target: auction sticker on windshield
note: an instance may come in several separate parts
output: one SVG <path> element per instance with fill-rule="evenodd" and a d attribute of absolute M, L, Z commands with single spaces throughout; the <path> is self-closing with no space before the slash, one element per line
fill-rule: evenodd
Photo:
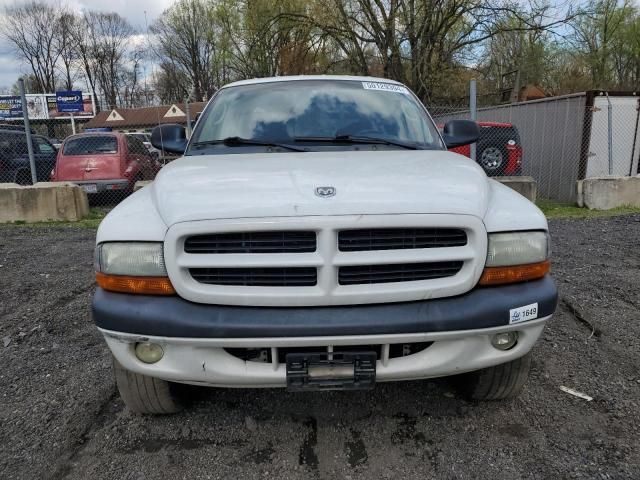
<path fill-rule="evenodd" d="M 369 90 L 378 90 L 394 92 L 403 94 L 408 95 L 409 93 L 407 88 L 401 85 L 392 84 L 381 82 L 362 82 L 363 88 Z"/>

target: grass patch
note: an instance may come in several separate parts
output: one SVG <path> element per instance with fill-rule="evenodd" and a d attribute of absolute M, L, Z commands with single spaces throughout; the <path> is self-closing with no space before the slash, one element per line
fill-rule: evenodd
<path fill-rule="evenodd" d="M 45 227 L 51 226 L 74 227 L 93 229 L 96 229 L 102 220 L 113 207 L 94 206 L 90 208 L 89 215 L 81 220 L 73 222 L 69 221 L 62 221 L 40 222 L 29 223 L 22 221 L 17 221 L 5 224 L 4 225 L 22 226 Z"/>
<path fill-rule="evenodd" d="M 623 215 L 640 213 L 640 207 L 624 206 L 608 210 L 591 210 L 587 208 L 582 208 L 572 204 L 562 203 L 550 200 L 545 200 L 541 199 L 536 201 L 536 204 L 549 219 L 558 218 L 574 218 L 583 219 L 607 217 Z"/>

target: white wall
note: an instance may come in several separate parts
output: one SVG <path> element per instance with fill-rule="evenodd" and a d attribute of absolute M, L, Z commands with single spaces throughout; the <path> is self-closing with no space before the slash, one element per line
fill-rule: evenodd
<path fill-rule="evenodd" d="M 638 123 L 638 97 L 631 96 L 619 97 L 609 97 L 612 107 L 613 147 L 613 164 L 612 175 L 623 176 L 628 176 L 631 171 L 634 175 L 637 171 L 638 159 L 640 152 L 640 131 Z M 594 100 L 594 109 L 592 117 L 591 133 L 586 178 L 598 177 L 609 175 L 608 144 L 608 104 L 606 96 L 596 96 Z"/>

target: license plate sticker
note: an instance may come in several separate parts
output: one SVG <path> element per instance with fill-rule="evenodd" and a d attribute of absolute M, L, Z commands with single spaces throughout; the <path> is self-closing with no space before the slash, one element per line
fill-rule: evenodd
<path fill-rule="evenodd" d="M 392 84 L 384 82 L 375 82 L 364 81 L 362 84 L 364 89 L 369 90 L 378 90 L 390 92 L 399 93 L 406 95 L 409 95 L 409 92 L 407 88 L 401 85 Z"/>
<path fill-rule="evenodd" d="M 97 193 L 97 185 L 95 184 L 84 184 L 86 185 L 82 185 L 82 187 L 86 193 Z"/>
<path fill-rule="evenodd" d="M 538 303 L 535 303 L 516 308 L 510 310 L 510 319 L 509 323 L 514 324 L 538 318 Z"/>

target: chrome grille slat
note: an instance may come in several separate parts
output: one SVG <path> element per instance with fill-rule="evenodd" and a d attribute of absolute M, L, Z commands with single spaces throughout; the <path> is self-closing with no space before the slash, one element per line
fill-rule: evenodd
<path fill-rule="evenodd" d="M 439 262 L 417 263 L 394 265 L 377 265 L 355 266 L 347 266 L 339 268 L 338 279 L 340 285 L 351 285 L 404 282 L 435 279 L 453 276 L 459 272 L 463 265 L 463 261 L 455 261 L 453 262 Z"/>
<path fill-rule="evenodd" d="M 191 276 L 197 281 L 201 283 L 215 285 L 246 286 L 272 286 L 276 287 L 297 286 L 313 286 L 317 284 L 317 270 L 312 267 L 292 267 L 290 268 L 193 268 L 189 269 Z"/>
<path fill-rule="evenodd" d="M 454 247 L 467 245 L 467 236 L 465 231 L 461 229 L 449 228 L 401 228 L 397 229 L 381 228 L 371 229 L 343 230 L 338 233 L 338 247 L 340 251 L 348 252 L 359 251 L 406 249 Z"/>
<path fill-rule="evenodd" d="M 188 237 L 185 241 L 184 249 L 186 253 L 203 254 L 256 253 L 299 253 L 314 252 L 316 248 L 316 233 L 312 231 L 269 231 L 261 232 L 250 232 L 224 233 L 201 235 Z"/>

